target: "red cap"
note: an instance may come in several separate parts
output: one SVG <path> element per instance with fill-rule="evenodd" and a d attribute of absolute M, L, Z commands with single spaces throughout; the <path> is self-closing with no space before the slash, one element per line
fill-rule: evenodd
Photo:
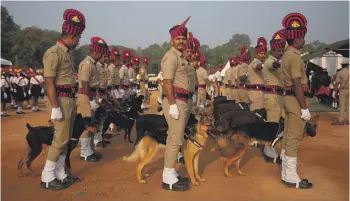
<path fill-rule="evenodd" d="M 304 15 L 303 15 L 299 13 L 291 13 L 284 17 L 284 18 L 282 22 L 282 26 L 284 27 L 285 31 L 285 37 L 287 40 L 290 39 L 299 39 L 304 38 L 307 32 L 307 20 Z"/>
<path fill-rule="evenodd" d="M 122 57 L 123 61 L 130 61 L 131 57 L 131 51 L 129 49 L 125 49 L 122 53 Z"/>
<path fill-rule="evenodd" d="M 233 57 L 229 58 L 230 65 L 235 65 L 236 63 L 236 57 Z"/>
<path fill-rule="evenodd" d="M 134 64 L 138 65 L 140 62 L 140 58 L 138 56 L 134 56 L 131 60 L 131 64 L 136 65 Z"/>
<path fill-rule="evenodd" d="M 62 26 L 62 32 L 64 32 L 73 35 L 81 35 L 84 30 L 86 26 L 85 25 L 85 18 L 83 14 L 77 10 L 73 9 L 68 9 L 64 12 L 63 17 L 64 21 L 65 20 Z"/>
<path fill-rule="evenodd" d="M 183 36 L 187 38 L 188 39 L 189 39 L 188 32 L 187 27 L 186 29 L 186 24 L 190 18 L 189 16 L 182 24 L 178 25 L 177 25 L 173 27 L 169 30 L 171 37 L 171 39 L 175 39 L 176 37 Z"/>
<path fill-rule="evenodd" d="M 257 46 L 255 47 L 256 51 L 256 53 L 265 52 L 267 51 L 267 43 L 265 38 L 263 37 L 259 37 L 261 38 L 258 38 L 257 42 Z"/>
<path fill-rule="evenodd" d="M 185 43 L 185 49 L 191 49 L 192 50 L 193 49 L 192 42 L 189 41 Z"/>
<path fill-rule="evenodd" d="M 149 63 L 149 58 L 145 56 L 143 59 L 143 65 L 148 65 Z"/>
<path fill-rule="evenodd" d="M 90 41 L 91 41 L 90 48 L 89 47 L 90 51 L 91 51 L 99 53 L 103 53 L 107 51 L 108 50 L 108 46 L 107 44 L 102 38 L 98 37 L 92 37 Z"/>
<path fill-rule="evenodd" d="M 194 50 L 195 49 L 199 50 L 200 48 L 200 43 L 198 39 L 197 38 L 193 38 L 192 41 L 192 45 Z"/>
<path fill-rule="evenodd" d="M 271 49 L 273 49 L 284 48 L 286 43 L 286 41 L 284 37 L 285 33 L 285 30 L 283 29 L 280 30 L 273 34 L 271 41 L 270 39 L 270 43 Z"/>

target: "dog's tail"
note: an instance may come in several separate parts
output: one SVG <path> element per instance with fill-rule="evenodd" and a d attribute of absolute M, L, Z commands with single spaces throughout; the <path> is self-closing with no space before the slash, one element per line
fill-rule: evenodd
<path fill-rule="evenodd" d="M 27 123 L 26 122 L 26 126 L 29 131 L 33 129 L 33 127 L 32 127 Z"/>
<path fill-rule="evenodd" d="M 123 161 L 130 162 L 135 162 L 141 158 L 142 158 L 142 155 L 144 155 L 144 149 L 142 148 L 144 144 L 144 140 L 142 138 L 141 141 L 135 146 L 133 150 L 129 156 L 123 156 L 122 159 Z"/>

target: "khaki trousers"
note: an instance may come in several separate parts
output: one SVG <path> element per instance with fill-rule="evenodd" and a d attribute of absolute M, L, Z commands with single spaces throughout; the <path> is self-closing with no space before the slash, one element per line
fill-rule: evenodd
<path fill-rule="evenodd" d="M 349 89 L 340 89 L 339 92 L 339 105 L 340 107 L 338 120 L 341 122 L 343 122 L 345 120 L 349 120 Z"/>
<path fill-rule="evenodd" d="M 164 167 L 167 168 L 175 168 L 176 160 L 177 162 L 177 157 L 179 152 L 179 148 L 182 146 L 184 138 L 184 132 L 185 128 L 188 118 L 189 111 L 188 106 L 188 102 L 181 101 L 176 99 L 176 103 L 179 111 L 179 117 L 177 120 L 175 119 L 169 114 L 170 106 L 167 98 L 165 98 L 164 97 L 162 106 L 164 113 L 164 115 L 168 124 L 168 134 L 166 142 L 165 154 L 164 161 Z"/>
<path fill-rule="evenodd" d="M 205 105 L 206 101 L 206 92 L 205 88 L 198 88 L 197 92 L 198 91 L 197 95 L 198 93 L 197 100 L 197 106 L 204 105 Z"/>
<path fill-rule="evenodd" d="M 257 110 L 255 109 L 260 109 L 264 108 L 264 92 L 260 91 L 249 91 L 250 108 L 250 111 Z"/>
<path fill-rule="evenodd" d="M 285 152 L 288 157 L 297 157 L 298 155 L 299 147 L 301 142 L 303 138 L 304 130 L 306 122 L 302 119 L 301 118 L 301 108 L 297 99 L 293 96 L 284 96 L 283 99 L 284 105 L 286 112 L 285 124 L 284 131 L 284 136 L 285 140 L 281 142 L 283 143 L 285 147 Z M 283 144 L 282 147 L 283 149 Z"/>
<path fill-rule="evenodd" d="M 282 115 L 283 109 L 283 103 L 282 96 L 274 94 L 266 94 L 265 92 L 264 96 L 264 100 L 265 108 L 267 112 L 267 122 L 274 122 L 278 123 Z"/>
<path fill-rule="evenodd" d="M 241 102 L 245 103 L 249 103 L 249 91 L 247 90 L 241 89 L 237 89 L 237 101 L 235 102 L 241 103 Z"/>
<path fill-rule="evenodd" d="M 238 97 L 237 99 L 238 94 L 237 89 L 232 88 L 231 91 L 231 95 L 233 101 L 234 99 L 237 103 Z"/>
<path fill-rule="evenodd" d="M 225 87 L 226 94 L 227 100 L 232 100 L 231 88 L 227 87 Z"/>
<path fill-rule="evenodd" d="M 67 145 L 72 135 L 74 122 L 77 112 L 77 107 L 74 98 L 64 97 L 59 97 L 57 98 L 58 102 L 58 105 L 61 109 L 63 117 L 61 121 L 52 120 L 54 127 L 55 130 L 53 139 L 52 144 L 49 148 L 47 156 L 47 160 L 51 161 L 52 162 L 57 162 L 59 156 L 65 156 L 67 151 Z M 50 117 L 51 115 L 52 107 L 49 101 L 47 101 L 47 107 Z"/>

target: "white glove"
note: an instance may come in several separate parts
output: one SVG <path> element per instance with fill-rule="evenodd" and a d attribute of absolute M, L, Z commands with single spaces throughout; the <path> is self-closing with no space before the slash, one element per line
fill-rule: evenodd
<path fill-rule="evenodd" d="M 13 88 L 11 86 L 10 91 L 13 92 Z"/>
<path fill-rule="evenodd" d="M 17 93 L 17 91 L 18 90 L 14 89 L 14 93 Z"/>
<path fill-rule="evenodd" d="M 336 94 L 335 91 L 333 91 L 332 96 L 334 98 L 336 98 Z"/>
<path fill-rule="evenodd" d="M 59 121 L 63 118 L 62 113 L 60 107 L 56 108 L 52 108 L 51 117 L 51 119 Z"/>
<path fill-rule="evenodd" d="M 95 100 L 91 100 L 93 101 L 90 101 L 91 110 L 96 111 L 97 108 L 99 108 L 99 106 L 100 105 L 96 104 Z"/>
<path fill-rule="evenodd" d="M 103 98 L 99 98 L 98 101 L 100 103 L 102 103 Z"/>
<path fill-rule="evenodd" d="M 8 98 L 7 93 L 4 93 L 4 98 L 7 99 Z"/>
<path fill-rule="evenodd" d="M 135 81 L 133 79 L 129 79 L 130 83 L 131 82 Z"/>
<path fill-rule="evenodd" d="M 31 95 L 31 90 L 28 90 L 28 94 Z"/>
<path fill-rule="evenodd" d="M 44 88 L 41 89 L 41 94 L 44 94 L 45 92 Z"/>
<path fill-rule="evenodd" d="M 192 98 L 193 103 L 196 103 L 197 101 L 196 102 L 197 98 L 196 100 L 196 95 L 194 94 Z"/>
<path fill-rule="evenodd" d="M 177 120 L 179 117 L 179 112 L 178 108 L 176 104 L 172 104 L 171 106 L 170 104 L 170 108 L 169 112 L 170 116 L 171 116 L 175 119 Z"/>
<path fill-rule="evenodd" d="M 116 98 L 119 99 L 117 98 L 122 98 L 118 90 L 116 89 L 115 88 L 114 93 Z"/>
<path fill-rule="evenodd" d="M 26 92 L 23 92 L 25 98 L 27 96 Z"/>
<path fill-rule="evenodd" d="M 163 102 L 162 103 L 162 98 L 160 97 L 158 97 L 158 103 L 162 104 Z"/>
<path fill-rule="evenodd" d="M 301 114 L 302 112 L 301 118 L 306 121 L 310 120 L 311 119 L 311 115 L 308 109 L 301 109 Z"/>

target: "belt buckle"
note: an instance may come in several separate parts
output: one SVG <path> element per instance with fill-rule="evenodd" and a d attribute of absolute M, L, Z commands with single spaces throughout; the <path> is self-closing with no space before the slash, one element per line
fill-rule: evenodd
<path fill-rule="evenodd" d="M 256 86 L 257 91 L 259 88 L 259 86 Z"/>

